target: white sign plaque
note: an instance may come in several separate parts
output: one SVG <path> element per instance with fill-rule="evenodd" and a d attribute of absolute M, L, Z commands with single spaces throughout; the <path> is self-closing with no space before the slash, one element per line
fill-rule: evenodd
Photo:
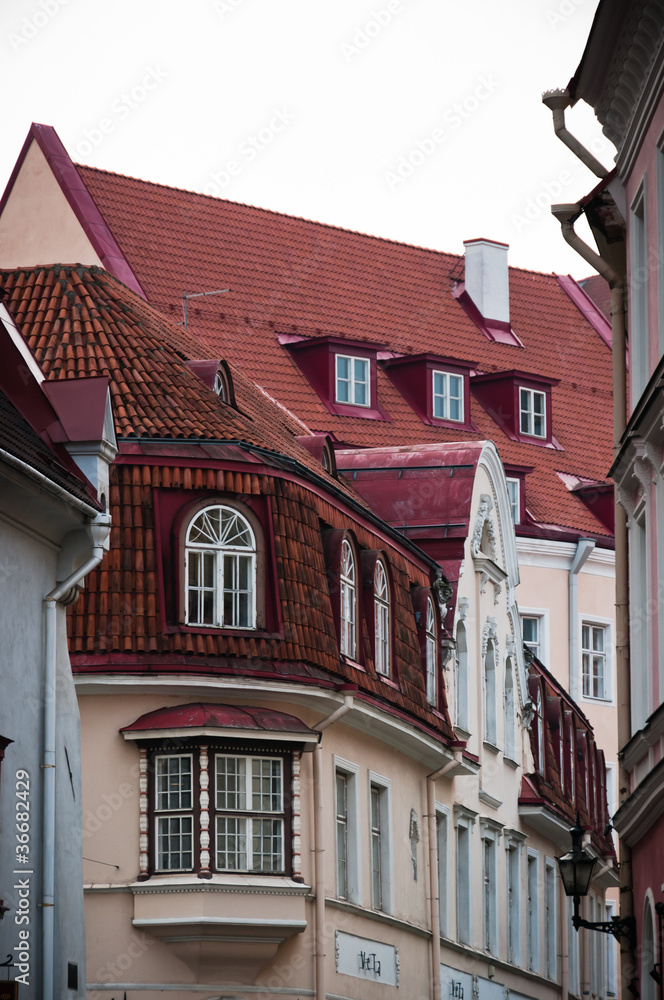
<path fill-rule="evenodd" d="M 391 986 L 398 986 L 399 974 L 399 959 L 396 947 L 380 942 L 363 938 L 336 930 L 336 968 L 337 972 L 357 978 L 369 980 Z"/>

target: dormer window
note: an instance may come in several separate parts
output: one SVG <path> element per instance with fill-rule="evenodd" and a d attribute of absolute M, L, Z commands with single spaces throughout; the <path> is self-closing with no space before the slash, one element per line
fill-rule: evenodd
<path fill-rule="evenodd" d="M 457 429 L 461 426 L 470 431 L 478 431 L 470 420 L 470 373 L 476 363 L 427 353 L 383 359 L 381 364 L 391 380 L 424 424 L 438 426 L 448 426 Z"/>
<path fill-rule="evenodd" d="M 521 507 L 520 490 L 521 483 L 519 479 L 514 479 L 508 478 L 506 482 L 513 524 L 519 524 L 521 520 L 520 511 Z"/>
<path fill-rule="evenodd" d="M 463 422 L 464 416 L 464 389 L 462 376 L 445 371 L 433 370 L 432 374 L 433 384 L 432 391 L 433 417 L 439 419 Z"/>
<path fill-rule="evenodd" d="M 552 434 L 552 390 L 559 384 L 559 380 L 542 375 L 515 370 L 471 375 L 471 388 L 473 395 L 510 440 L 563 450 Z"/>
<path fill-rule="evenodd" d="M 519 391 L 520 397 L 520 429 L 522 434 L 546 439 L 546 398 L 545 393 L 531 389 L 520 387 Z"/>
<path fill-rule="evenodd" d="M 209 359 L 203 360 L 198 359 L 187 361 L 187 367 L 203 381 L 219 398 L 223 402 L 235 408 L 236 404 L 231 371 L 228 363 L 224 360 Z"/>
<path fill-rule="evenodd" d="M 351 416 L 365 419 L 386 420 L 391 419 L 379 402 L 377 384 L 377 356 L 383 345 L 336 336 L 327 335 L 314 338 L 280 334 L 278 340 L 289 352 L 301 371 L 330 412 L 337 416 Z"/>
<path fill-rule="evenodd" d="M 360 406 L 371 406 L 370 368 L 369 359 L 340 354 L 335 354 L 335 398 L 336 402 Z"/>

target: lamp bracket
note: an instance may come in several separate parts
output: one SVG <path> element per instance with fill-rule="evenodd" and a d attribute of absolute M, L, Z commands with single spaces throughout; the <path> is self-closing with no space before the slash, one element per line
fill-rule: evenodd
<path fill-rule="evenodd" d="M 581 928 L 612 934 L 617 940 L 624 936 L 634 941 L 635 937 L 636 923 L 634 916 L 629 916 L 623 917 L 615 916 L 609 921 L 587 921 L 575 913 L 572 920 L 573 925 L 577 931 Z"/>

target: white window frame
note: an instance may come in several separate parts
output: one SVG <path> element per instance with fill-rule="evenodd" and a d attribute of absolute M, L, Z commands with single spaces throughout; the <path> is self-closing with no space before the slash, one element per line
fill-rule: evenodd
<path fill-rule="evenodd" d="M 439 914 L 440 934 L 445 937 L 449 937 L 449 901 L 450 895 L 449 872 L 449 851 L 450 813 L 449 807 L 437 801 L 435 806 L 436 814 L 436 839 L 438 872 Z"/>
<path fill-rule="evenodd" d="M 371 397 L 371 359 L 354 355 L 335 354 L 335 402 L 342 405 L 359 406 L 365 408 L 371 408 L 372 404 Z M 340 377 L 339 360 L 349 361 L 349 378 Z M 358 402 L 356 397 L 358 385 L 366 386 L 366 402 Z M 364 364 L 366 373 L 366 379 L 357 379 L 355 368 L 356 363 Z M 348 399 L 341 399 L 339 393 L 339 387 L 342 382 L 348 384 Z"/>
<path fill-rule="evenodd" d="M 536 973 L 540 972 L 540 930 L 541 924 L 539 899 L 540 901 L 540 857 L 538 852 L 528 847 L 526 858 L 526 940 L 527 966 L 528 970 Z"/>
<path fill-rule="evenodd" d="M 194 782 L 195 766 L 193 753 L 159 753 L 154 756 L 155 787 L 154 792 L 154 862 L 155 872 L 162 874 L 192 871 L 196 854 L 198 828 L 195 819 L 195 806 L 196 790 Z M 167 803 L 159 806 L 160 796 L 165 793 L 158 787 L 159 779 L 159 761 L 167 760 L 189 760 L 189 772 L 190 786 L 188 790 L 190 805 L 176 808 Z M 191 856 L 191 864 L 168 867 L 160 865 L 162 854 L 160 843 L 162 835 L 169 837 L 176 835 L 189 837 L 191 846 L 188 852 Z M 183 832 L 181 823 L 179 833 L 174 829 L 170 829 L 171 823 L 178 823 L 182 820 L 189 821 L 189 833 Z M 169 831 L 160 832 L 163 823 L 169 824 Z M 166 795 L 174 794 L 176 790 L 165 790 Z M 183 790 L 178 789 L 177 794 L 182 796 Z M 169 849 L 168 855 L 175 853 Z M 186 853 L 181 849 L 180 854 Z M 169 775 L 167 770 L 165 777 Z"/>
<path fill-rule="evenodd" d="M 368 810 L 370 875 L 371 891 L 371 908 L 380 912 L 390 914 L 394 912 L 393 846 L 392 825 L 391 780 L 370 770 L 368 776 Z M 372 789 L 376 789 L 379 795 L 380 839 L 379 847 L 380 863 L 380 900 L 374 900 L 373 877 L 373 862 L 374 839 L 372 823 Z M 374 905 L 375 901 L 381 905 Z"/>
<path fill-rule="evenodd" d="M 573 919 L 574 905 L 571 897 L 567 897 L 567 925 L 568 945 L 569 967 L 569 994 L 576 996 L 580 996 L 580 949 L 579 942 L 580 934 L 574 926 L 572 921 Z"/>
<path fill-rule="evenodd" d="M 455 858 L 456 900 L 456 935 L 458 943 L 472 945 L 472 866 L 473 848 L 472 830 L 478 814 L 458 804 L 453 807 L 455 831 L 456 829 Z"/>
<path fill-rule="evenodd" d="M 519 613 L 521 634 L 523 639 L 523 618 L 536 618 L 539 622 L 539 652 L 538 659 L 547 667 L 550 663 L 550 651 L 549 634 L 550 614 L 549 609 L 523 606 L 519 603 Z"/>
<path fill-rule="evenodd" d="M 215 870 L 220 873 L 271 874 L 285 874 L 287 851 L 285 813 L 288 790 L 286 783 L 286 770 L 283 757 L 266 753 L 258 754 L 245 754 L 213 750 L 211 755 L 214 772 L 215 795 L 214 808 L 213 852 L 215 861 Z M 249 863 L 251 843 L 251 857 L 253 861 L 253 832 L 254 824 L 265 820 L 281 822 L 281 843 L 280 864 L 276 867 L 256 869 L 248 863 L 246 867 L 223 867 L 219 866 L 218 829 L 219 821 L 225 818 L 235 818 L 243 820 L 246 824 L 245 832 L 247 861 Z M 257 809 L 253 807 L 253 764 L 255 760 L 264 761 L 280 761 L 280 809 Z M 235 809 L 219 805 L 220 788 L 217 773 L 217 761 L 225 758 L 245 761 L 245 798 L 244 807 Z"/>
<path fill-rule="evenodd" d="M 382 560 L 378 559 L 375 564 L 374 575 L 374 596 L 375 668 L 378 674 L 389 677 L 391 673 L 391 610 L 389 576 Z"/>
<path fill-rule="evenodd" d="M 483 660 L 484 720 L 484 742 L 492 747 L 498 747 L 497 691 L 498 687 L 498 652 L 494 640 L 489 638 Z"/>
<path fill-rule="evenodd" d="M 513 524 L 518 526 L 521 522 L 521 479 L 508 476 L 506 479 L 507 489 Z"/>
<path fill-rule="evenodd" d="M 335 755 L 333 759 L 334 792 L 335 800 L 335 866 L 337 898 L 345 899 L 349 902 L 360 904 L 362 896 L 362 870 L 361 825 L 359 821 L 359 766 L 354 763 Z M 346 896 L 341 896 L 338 877 L 336 827 L 337 801 L 336 779 L 337 774 L 344 775 L 346 783 Z"/>
<path fill-rule="evenodd" d="M 464 423 L 464 376 L 456 373 L 439 370 L 432 370 L 432 418 L 446 420 L 458 423 Z M 451 400 L 458 401 L 460 415 L 457 417 L 451 416 Z M 453 379 L 460 383 L 458 395 L 451 393 L 451 383 Z M 442 383 L 442 392 L 436 389 L 437 377 Z M 442 412 L 437 412 L 437 405 L 440 401 Z"/>
<path fill-rule="evenodd" d="M 504 708 L 504 756 L 513 762 L 517 762 L 518 751 L 517 744 L 516 710 L 517 704 L 517 680 L 515 670 L 514 658 L 509 655 L 505 657 L 504 666 L 503 704 Z"/>
<path fill-rule="evenodd" d="M 344 538 L 341 546 L 340 569 L 340 590 L 339 594 L 340 606 L 340 651 L 343 656 L 355 661 L 357 656 L 357 624 L 358 618 L 357 593 L 358 563 L 353 545 L 348 539 Z M 349 555 L 349 564 L 352 569 L 352 575 L 344 570 L 344 555 L 347 551 Z"/>
<path fill-rule="evenodd" d="M 578 644 L 580 661 L 579 666 L 579 689 L 581 701 L 599 704 L 614 704 L 613 679 L 613 665 L 614 661 L 613 646 L 614 624 L 611 619 L 594 615 L 580 614 L 578 622 Z M 585 693 L 584 674 L 584 659 L 585 653 L 583 641 L 583 627 L 600 628 L 604 631 L 604 696 L 594 696 Z"/>
<path fill-rule="evenodd" d="M 500 954 L 499 933 L 498 894 L 498 845 L 502 832 L 502 824 L 482 816 L 480 822 L 482 853 L 482 936 L 483 950 L 496 957 Z"/>
<path fill-rule="evenodd" d="M 430 595 L 427 600 L 425 631 L 425 646 L 426 654 L 425 658 L 426 678 L 426 695 L 428 704 L 435 706 L 437 702 L 437 670 L 438 648 L 438 627 L 436 613 L 433 599 Z"/>
<path fill-rule="evenodd" d="M 456 627 L 455 683 L 455 725 L 465 733 L 470 733 L 469 708 L 469 665 L 468 632 L 465 621 L 459 620 Z M 463 649 L 459 639 L 459 628 L 463 631 Z"/>
<path fill-rule="evenodd" d="M 522 939 L 521 926 L 522 886 L 522 874 L 521 851 L 526 838 L 520 831 L 510 830 L 504 830 L 506 880 L 506 941 L 507 961 L 516 966 L 521 964 Z"/>
<path fill-rule="evenodd" d="M 618 941 L 611 935 L 607 935 L 608 939 L 607 943 L 606 958 L 606 993 L 607 997 L 613 997 L 617 996 L 619 946 Z M 611 921 L 614 916 L 617 916 L 617 905 L 615 901 L 611 900 L 606 900 L 605 904 L 606 910 L 606 920 Z"/>
<path fill-rule="evenodd" d="M 519 386 L 519 434 L 543 440 L 547 439 L 547 393 L 543 391 L 529 388 L 524 386 Z M 537 396 L 542 399 L 542 413 L 535 413 L 535 400 Z M 535 429 L 536 417 L 542 420 L 542 432 L 538 433 Z M 527 429 L 523 428 L 524 416 Z M 524 397 L 527 403 L 524 407 Z"/>
<path fill-rule="evenodd" d="M 557 914 L 558 879 L 556 860 L 545 855 L 544 862 L 544 871 L 545 875 L 544 888 L 544 897 L 545 919 L 544 929 L 545 945 L 545 962 L 544 975 L 553 981 L 558 981 Z"/>
<path fill-rule="evenodd" d="M 257 540 L 255 531 L 246 514 L 229 504 L 215 502 L 195 511 L 185 528 L 184 610 L 185 624 L 202 628 L 255 629 L 257 622 L 256 598 L 257 584 Z M 251 541 L 251 545 L 235 545 L 224 540 L 224 528 L 217 533 L 217 539 L 210 538 L 210 542 L 192 541 L 190 536 L 196 522 L 212 511 L 229 512 L 241 522 Z M 240 559 L 248 563 L 249 590 L 243 590 L 239 587 L 226 587 L 225 564 L 227 558 L 235 560 L 235 573 L 239 573 Z M 248 624 L 238 623 L 240 594 L 248 594 Z M 204 621 L 203 604 L 206 593 L 213 593 L 212 621 Z M 234 620 L 225 620 L 226 593 L 234 594 Z M 191 615 L 190 598 L 198 593 L 199 615 Z M 205 566 L 208 559 L 212 560 L 212 584 L 205 581 Z M 197 582 L 193 586 L 190 582 L 190 573 L 196 574 Z M 214 531 L 213 523 L 208 516 L 209 532 L 211 536 Z"/>
<path fill-rule="evenodd" d="M 649 369 L 649 321 L 648 308 L 649 286 L 648 259 L 648 233 L 646 191 L 646 174 L 643 178 L 629 209 L 628 237 L 629 241 L 629 295 L 628 300 L 630 304 L 630 384 L 632 409 L 634 408 L 648 381 Z"/>

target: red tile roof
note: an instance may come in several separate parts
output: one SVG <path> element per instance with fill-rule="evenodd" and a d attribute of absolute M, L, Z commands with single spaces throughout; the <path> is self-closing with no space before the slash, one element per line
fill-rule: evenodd
<path fill-rule="evenodd" d="M 81 166 L 79 173 L 150 302 L 167 316 L 181 320 L 183 293 L 230 287 L 231 293 L 189 304 L 189 327 L 216 353 L 232 361 L 315 430 L 327 430 L 348 446 L 408 445 L 455 439 L 457 430 L 424 425 L 382 370 L 378 371 L 378 396 L 391 421 L 331 415 L 278 338 L 279 333 L 311 337 L 334 335 L 380 344 L 397 353 L 434 352 L 445 356 L 478 358 L 481 372 L 519 369 L 561 380 L 553 390 L 553 432 L 563 451 L 510 440 L 474 399 L 471 412 L 478 433 L 463 432 L 469 438 L 495 440 L 504 463 L 536 466 L 526 485 L 528 511 L 537 523 L 611 538 L 581 500 L 568 491 L 556 472 L 604 480 L 611 461 L 611 351 L 553 275 L 510 268 L 511 323 L 524 347 L 488 341 L 451 293 L 451 272 L 460 273 L 461 257 L 406 245 Z"/>
<path fill-rule="evenodd" d="M 111 549 L 100 566 L 88 576 L 85 593 L 70 610 L 68 622 L 73 667 L 80 672 L 240 674 L 330 687 L 357 684 L 359 697 L 385 706 L 448 740 L 454 739 L 442 690 L 439 714 L 427 704 L 424 674 L 410 588 L 428 587 L 437 565 L 378 518 L 345 481 L 337 482 L 298 440 L 303 427 L 256 388 L 238 369 L 233 370 L 237 410 L 224 403 L 186 364 L 188 358 L 201 358 L 201 343 L 181 331 L 137 295 L 98 267 L 60 266 L 0 272 L 8 306 L 49 380 L 61 380 L 79 375 L 105 375 L 109 381 L 121 453 L 111 469 L 110 508 L 112 519 Z M 181 507 L 212 493 L 267 498 L 274 544 L 274 575 L 283 624 L 273 633 L 184 628 L 165 608 L 169 569 L 161 565 L 155 493 L 172 493 Z M 363 669 L 339 658 L 321 525 L 354 532 L 361 549 L 386 551 L 392 571 L 395 663 L 399 664 L 397 687 L 376 675 L 364 629 Z"/>

